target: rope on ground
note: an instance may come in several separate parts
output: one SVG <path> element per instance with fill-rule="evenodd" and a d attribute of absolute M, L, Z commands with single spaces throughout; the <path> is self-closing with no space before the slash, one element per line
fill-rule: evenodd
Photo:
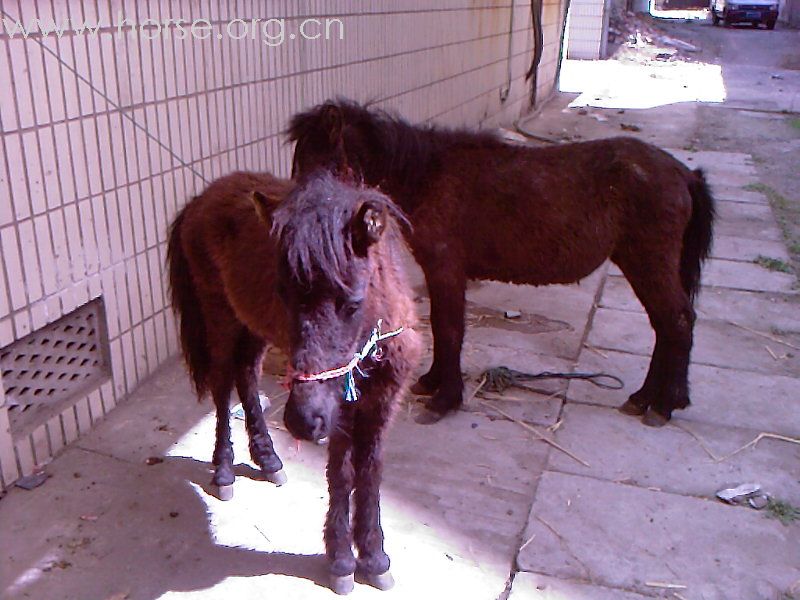
<path fill-rule="evenodd" d="M 485 380 L 484 388 L 489 391 L 495 391 L 501 393 L 511 387 L 519 387 L 525 389 L 524 382 L 547 379 L 584 380 L 602 389 L 619 390 L 624 388 L 624 382 L 617 376 L 603 372 L 555 372 L 545 371 L 534 374 L 519 371 L 503 366 L 499 366 L 485 370 L 480 379 Z"/>

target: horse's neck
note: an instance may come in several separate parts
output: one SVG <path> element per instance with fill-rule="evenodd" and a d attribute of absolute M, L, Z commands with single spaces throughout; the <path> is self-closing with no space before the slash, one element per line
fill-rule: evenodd
<path fill-rule="evenodd" d="M 400 255 L 395 245 L 397 241 L 388 239 L 383 241 L 376 255 L 375 277 L 377 278 L 375 288 L 377 292 L 375 311 L 378 317 L 385 321 L 385 330 L 408 326 L 408 312 L 411 301 L 411 292 L 399 265 Z M 387 235 L 395 235 L 391 233 Z"/>

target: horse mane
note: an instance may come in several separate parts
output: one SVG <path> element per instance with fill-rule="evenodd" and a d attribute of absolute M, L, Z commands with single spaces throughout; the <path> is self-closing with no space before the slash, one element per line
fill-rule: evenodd
<path fill-rule="evenodd" d="M 292 117 L 287 132 L 289 141 L 298 142 L 319 136 L 331 142 L 346 129 L 357 130 L 371 146 L 345 149 L 349 158 L 355 155 L 366 162 L 379 161 L 382 173 L 379 181 L 368 181 L 374 185 L 384 185 L 393 190 L 416 189 L 441 163 L 443 152 L 453 147 L 466 148 L 491 148 L 501 146 L 505 144 L 495 132 L 443 127 L 431 124 L 413 125 L 401 117 L 382 109 L 343 98 L 336 98 Z"/>
<path fill-rule="evenodd" d="M 321 276 L 341 289 L 350 290 L 346 280 L 347 264 L 355 254 L 351 225 L 365 202 L 389 215 L 389 223 L 384 236 L 395 236 L 397 222 L 410 228 L 409 222 L 403 212 L 385 195 L 373 188 L 340 180 L 327 170 L 317 170 L 301 180 L 273 213 L 272 232 L 277 238 L 286 258 L 286 263 L 292 275 L 299 281 L 311 285 L 317 276 Z"/>

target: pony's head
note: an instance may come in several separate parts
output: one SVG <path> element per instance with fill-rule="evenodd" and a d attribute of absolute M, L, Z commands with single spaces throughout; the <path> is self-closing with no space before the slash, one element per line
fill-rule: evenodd
<path fill-rule="evenodd" d="M 373 170 L 371 157 L 380 151 L 379 128 L 380 122 L 375 118 L 384 116 L 382 112 L 373 110 L 348 100 L 339 99 L 327 101 L 305 112 L 297 114 L 292 118 L 287 132 L 289 140 L 296 143 L 293 161 L 292 177 L 301 176 L 321 167 L 342 174 L 354 174 L 365 179 L 365 173 Z"/>
<path fill-rule="evenodd" d="M 383 255 L 382 247 L 394 233 L 394 221 L 406 219 L 388 197 L 373 189 L 347 184 L 329 173 L 318 171 L 303 179 L 272 214 L 273 230 L 279 246 L 278 292 L 288 310 L 292 385 L 284 416 L 285 425 L 295 438 L 318 441 L 328 436 L 335 426 L 344 391 L 345 380 L 342 375 L 308 380 L 308 376 L 328 373 L 349 363 L 363 347 L 381 315 L 382 307 L 374 275 Z"/>
<path fill-rule="evenodd" d="M 299 178 L 318 168 L 324 168 L 341 175 L 349 176 L 387 191 L 408 211 L 425 179 L 441 167 L 442 150 L 454 145 L 486 147 L 503 144 L 493 132 L 441 129 L 431 125 L 412 125 L 402 118 L 382 109 L 340 98 L 327 101 L 292 117 L 287 133 L 289 141 L 295 142 L 292 175 Z"/>

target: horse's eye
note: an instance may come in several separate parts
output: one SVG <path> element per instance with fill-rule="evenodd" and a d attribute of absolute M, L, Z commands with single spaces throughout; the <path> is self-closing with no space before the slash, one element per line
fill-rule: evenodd
<path fill-rule="evenodd" d="M 352 299 L 339 302 L 338 310 L 346 316 L 351 318 L 359 310 L 361 306 L 363 301 L 359 299 Z"/>

